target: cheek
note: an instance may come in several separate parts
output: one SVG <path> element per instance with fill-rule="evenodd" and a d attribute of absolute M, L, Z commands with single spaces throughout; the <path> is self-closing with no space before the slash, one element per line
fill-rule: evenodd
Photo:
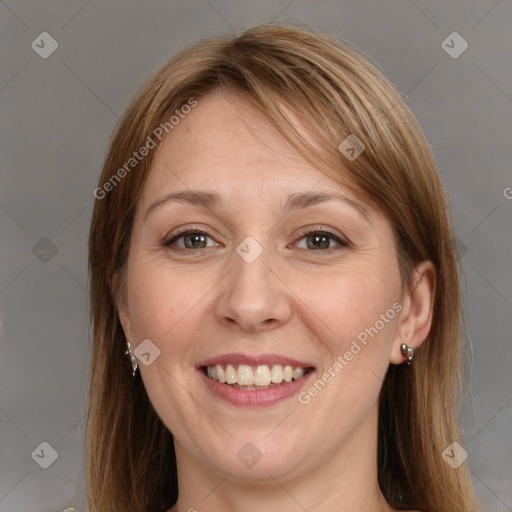
<path fill-rule="evenodd" d="M 347 428 L 363 421 L 363 417 L 374 407 L 390 362 L 390 352 L 396 328 L 398 313 L 401 309 L 400 298 L 400 283 L 398 276 L 386 275 L 381 272 L 365 272 L 339 276 L 323 280 L 315 279 L 315 287 L 310 283 L 303 283 L 300 293 L 307 298 L 310 323 L 308 327 L 316 336 L 324 356 L 316 378 L 299 396 L 299 402 L 315 410 L 319 418 L 324 416 L 331 419 L 325 427 L 327 435 L 338 436 L 342 424 Z M 352 419 L 347 422 L 338 423 L 332 419 L 342 419 L 348 416 Z"/>
<path fill-rule="evenodd" d="M 173 294 L 165 293 L 168 287 L 165 279 L 161 275 L 147 268 L 141 273 L 141 267 L 135 263 L 130 270 L 128 277 L 128 300 L 132 330 L 137 337 L 156 339 L 160 338 L 163 331 L 171 327 L 170 322 L 172 318 L 171 312 L 176 310 L 178 304 Z"/>
<path fill-rule="evenodd" d="M 364 345 L 365 337 L 369 340 L 377 339 L 382 340 L 388 339 L 393 332 L 396 314 L 393 305 L 399 298 L 399 279 L 391 272 L 387 275 L 377 270 L 373 271 L 354 272 L 352 268 L 350 274 L 345 272 L 331 272 L 327 277 L 303 277 L 298 281 L 297 295 L 304 303 L 304 318 L 308 317 L 310 321 L 310 328 L 324 344 L 333 360 L 350 348 L 352 341 L 359 339 Z"/>
<path fill-rule="evenodd" d="M 163 350 L 170 339 L 172 339 L 173 352 L 196 335 L 202 318 L 204 300 L 212 286 L 213 276 L 204 276 L 199 272 L 189 272 L 171 271 L 161 264 L 152 264 L 144 260 L 137 261 L 135 257 L 128 271 L 128 301 L 130 312 L 131 328 L 137 342 L 149 338 Z"/>

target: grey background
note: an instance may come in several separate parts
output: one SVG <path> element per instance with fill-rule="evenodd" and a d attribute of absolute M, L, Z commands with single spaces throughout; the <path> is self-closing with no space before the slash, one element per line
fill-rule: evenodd
<path fill-rule="evenodd" d="M 141 84 L 173 54 L 201 37 L 228 34 L 275 17 L 295 21 L 338 35 L 356 45 L 384 70 L 407 100 L 431 142 L 450 195 L 457 238 L 462 251 L 469 326 L 474 347 L 465 351 L 465 360 L 474 361 L 472 373 L 467 372 L 468 391 L 461 419 L 464 431 L 464 445 L 483 511 L 512 511 L 512 390 L 510 333 L 512 329 L 511 229 L 512 195 L 511 150 L 512 116 L 512 4 L 510 0 L 433 1 L 385 0 L 315 1 L 297 0 L 247 1 L 221 0 L 161 1 L 7 0 L 0 3 L 0 101 L 1 122 L 0 250 L 0 512 L 52 512 L 84 503 L 83 456 L 84 416 L 90 346 L 88 319 L 87 239 L 93 196 L 108 141 L 115 124 Z M 468 49 L 455 60 L 440 45 L 455 30 L 469 43 Z M 45 30 L 58 42 L 58 49 L 45 60 L 30 45 Z M 45 441 L 56 450 L 59 456 L 47 470 L 40 467 L 31 455 Z"/>

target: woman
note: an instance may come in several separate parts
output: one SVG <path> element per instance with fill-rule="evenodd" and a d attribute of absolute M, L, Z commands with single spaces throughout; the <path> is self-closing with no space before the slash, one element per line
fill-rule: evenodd
<path fill-rule="evenodd" d="M 117 129 L 98 185 L 90 235 L 91 313 L 94 331 L 87 438 L 87 478 L 91 511 L 292 510 L 415 510 L 439 512 L 477 511 L 465 464 L 447 464 L 441 454 L 460 439 L 455 411 L 459 373 L 460 313 L 456 250 L 443 187 L 429 147 L 411 113 L 381 73 L 354 51 L 332 38 L 292 27 L 265 25 L 249 30 L 237 38 L 204 41 L 172 58 L 133 101 Z"/>

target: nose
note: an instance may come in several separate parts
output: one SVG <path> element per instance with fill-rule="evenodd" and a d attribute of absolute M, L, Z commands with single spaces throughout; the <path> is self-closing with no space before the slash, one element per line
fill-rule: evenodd
<path fill-rule="evenodd" d="M 255 261 L 247 262 L 235 252 L 230 259 L 232 264 L 231 270 L 222 283 L 216 307 L 217 320 L 226 326 L 248 332 L 260 332 L 269 331 L 286 324 L 290 320 L 292 313 L 292 301 L 287 288 L 268 264 L 270 259 L 264 251 Z"/>

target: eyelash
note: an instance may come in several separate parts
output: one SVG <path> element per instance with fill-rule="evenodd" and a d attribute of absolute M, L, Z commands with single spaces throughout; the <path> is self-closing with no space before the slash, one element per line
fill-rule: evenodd
<path fill-rule="evenodd" d="M 318 235 L 328 237 L 335 241 L 340 246 L 336 247 L 330 247 L 326 249 L 304 249 L 313 252 L 324 252 L 349 248 L 351 244 L 347 241 L 328 231 L 322 228 L 306 231 L 300 235 L 299 241 L 309 236 Z M 171 246 L 178 240 L 188 235 L 199 234 L 204 235 L 213 240 L 206 232 L 190 226 L 187 226 L 173 234 L 171 238 L 167 239 L 163 242 L 163 246 L 172 250 L 179 251 L 196 251 L 200 249 L 192 249 L 184 248 L 172 249 Z"/>

